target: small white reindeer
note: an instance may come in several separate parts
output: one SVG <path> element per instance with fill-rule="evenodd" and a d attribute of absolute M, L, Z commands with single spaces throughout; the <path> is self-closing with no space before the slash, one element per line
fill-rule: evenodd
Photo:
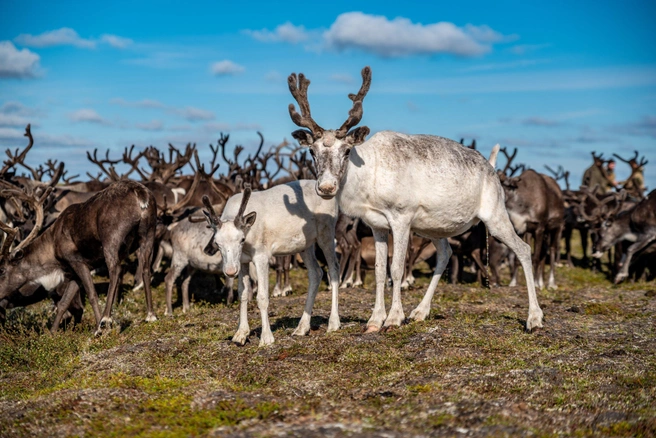
<path fill-rule="evenodd" d="M 252 192 L 248 184 L 243 193 L 233 195 L 228 201 L 221 217 L 217 217 L 208 199 L 203 198 L 207 220 L 213 230 L 213 235 L 205 251 L 210 254 L 220 251 L 223 261 L 223 272 L 228 278 L 239 275 L 238 286 L 240 304 L 239 327 L 232 341 L 244 345 L 250 332 L 247 313 L 248 303 L 247 287 L 250 282 L 248 264 L 253 261 L 257 275 L 257 301 L 262 321 L 262 332 L 259 346 L 266 346 L 274 342 L 268 317 L 269 291 L 269 262 L 272 256 L 280 256 L 301 253 L 307 268 L 309 277 L 308 294 L 304 311 L 298 326 L 292 335 L 302 336 L 309 333 L 311 312 L 323 273 L 315 256 L 315 242 L 319 245 L 327 261 L 332 295 L 332 304 L 327 332 L 339 329 L 340 323 L 338 312 L 338 287 L 339 275 L 335 252 L 335 226 L 338 212 L 336 199 L 323 199 L 316 194 L 315 181 L 301 180 L 280 185 L 260 192 Z"/>

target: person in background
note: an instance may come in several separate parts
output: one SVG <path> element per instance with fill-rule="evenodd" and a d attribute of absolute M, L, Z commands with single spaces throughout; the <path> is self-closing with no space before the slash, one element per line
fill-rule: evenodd
<path fill-rule="evenodd" d="M 616 188 L 617 188 L 618 184 L 616 180 L 615 171 L 615 166 L 616 164 L 614 159 L 609 159 L 607 163 L 605 174 L 606 174 L 606 183 L 604 187 L 606 193 L 611 192 Z"/>

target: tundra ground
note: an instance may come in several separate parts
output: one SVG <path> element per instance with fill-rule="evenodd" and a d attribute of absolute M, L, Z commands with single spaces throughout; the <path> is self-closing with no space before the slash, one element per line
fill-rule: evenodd
<path fill-rule="evenodd" d="M 270 312 L 276 344 L 267 348 L 257 348 L 261 319 L 255 305 L 249 311 L 252 334 L 245 348 L 235 346 L 229 341 L 237 326 L 238 308 L 216 303 L 212 279 L 195 281 L 196 295 L 192 312 L 183 315 L 178 307 L 173 318 L 164 317 L 163 283 L 154 289 L 158 322 L 144 323 L 143 293 L 126 291 L 115 311 L 116 329 L 100 338 L 93 338 L 92 313 L 88 305 L 82 324 L 51 336 L 46 332 L 52 317 L 49 302 L 9 312 L 6 328 L 0 332 L 0 435 L 9 436 L 392 436 L 557 436 L 656 436 L 656 283 L 611 285 L 606 276 L 581 269 L 559 268 L 559 290 L 537 293 L 545 315 L 544 329 L 528 335 L 522 328 L 527 314 L 527 299 L 524 287 L 486 289 L 473 285 L 439 285 L 428 321 L 409 323 L 387 333 L 363 334 L 363 328 L 374 304 L 373 275 L 369 272 L 363 288 L 343 290 L 340 296 L 342 330 L 326 335 L 331 296 L 323 287 L 317 298 L 310 336 L 298 338 L 290 336 L 302 312 L 307 281 L 304 269 L 293 271 L 294 295 L 271 299 Z M 430 278 L 428 270 L 423 269 L 414 288 L 403 294 L 406 316 L 418 304 Z"/>

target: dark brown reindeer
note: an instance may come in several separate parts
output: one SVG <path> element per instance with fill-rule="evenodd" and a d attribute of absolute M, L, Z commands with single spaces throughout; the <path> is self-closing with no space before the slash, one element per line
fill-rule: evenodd
<path fill-rule="evenodd" d="M 517 153 L 516 148 L 512 155 L 508 154 L 506 148 L 500 150 L 507 158 L 507 162 L 503 172 L 499 172 L 499 176 L 506 194 L 506 205 L 510 218 L 517 233 L 521 236 L 527 234 L 533 239 L 534 247 L 532 258 L 533 266 L 536 276 L 536 286 L 540 288 L 544 287 L 543 271 L 548 251 L 550 258 L 551 269 L 547 287 L 552 288 L 557 288 L 554 275 L 560 240 L 564 223 L 564 205 L 560 188 L 553 178 L 538 173 L 531 169 L 525 170 L 517 177 L 506 177 L 504 172 L 511 168 L 510 164 Z M 513 267 L 513 273 L 510 285 L 516 286 L 517 263 Z M 543 250 L 543 245 L 548 250 Z"/>
<path fill-rule="evenodd" d="M 52 226 L 40 235 L 38 233 L 43 223 L 43 203 L 46 193 L 39 198 L 19 191 L 4 194 L 19 197 L 32 204 L 36 212 L 37 222 L 31 234 L 11 250 L 17 230 L 2 223 L 0 227 L 10 236 L 2 246 L 0 284 L 0 301 L 28 283 L 39 283 L 50 291 L 66 281 L 71 281 L 59 304 L 52 331 L 56 331 L 63 315 L 78 292 L 76 282 L 82 284 L 90 300 L 98 326 L 96 334 L 100 334 L 111 322 L 111 310 L 120 284 L 121 262 L 135 242 L 139 246 L 138 257 L 144 278 L 147 309 L 147 321 L 155 321 L 150 286 L 150 270 L 156 222 L 156 206 L 153 194 L 140 184 L 132 181 L 121 181 L 113 184 L 83 203 L 72 205 L 61 214 Z M 111 278 L 104 314 L 100 313 L 97 296 L 90 272 L 90 266 L 105 261 Z"/>
<path fill-rule="evenodd" d="M 634 255 L 656 241 L 656 191 L 652 191 L 636 205 L 629 210 L 621 212 L 616 215 L 611 215 L 603 222 L 599 232 L 599 240 L 595 246 L 596 250 L 592 257 L 599 258 L 616 243 L 626 240 L 632 243 L 627 249 L 620 271 L 615 276 L 615 283 L 619 283 L 628 277 L 630 264 Z"/>

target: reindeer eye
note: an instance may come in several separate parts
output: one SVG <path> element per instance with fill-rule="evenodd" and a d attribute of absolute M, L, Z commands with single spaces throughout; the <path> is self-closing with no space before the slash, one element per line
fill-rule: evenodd
<path fill-rule="evenodd" d="M 241 240 L 242 245 L 245 241 L 245 237 L 241 239 Z"/>

